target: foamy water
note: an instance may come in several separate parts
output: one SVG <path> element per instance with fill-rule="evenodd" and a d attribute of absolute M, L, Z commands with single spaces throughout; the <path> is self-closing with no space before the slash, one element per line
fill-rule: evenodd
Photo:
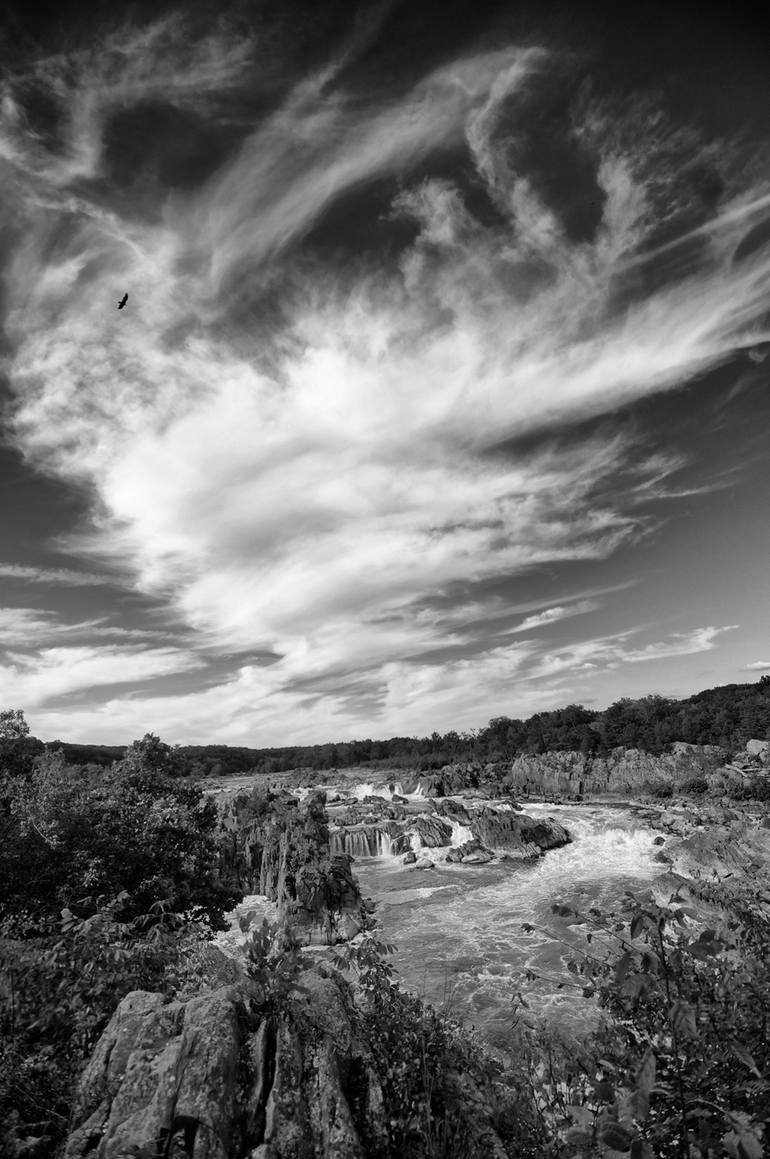
<path fill-rule="evenodd" d="M 589 1027 L 597 1018 L 596 1004 L 584 997 L 565 965 L 574 948 L 587 947 L 579 927 L 551 914 L 552 903 L 580 908 L 617 909 L 625 890 L 645 886 L 662 870 L 653 860 L 655 832 L 641 826 L 630 810 L 598 805 L 541 805 L 528 803 L 523 811 L 534 818 L 552 817 L 568 829 L 573 841 L 533 862 L 505 861 L 476 865 L 446 863 L 447 851 L 471 839 L 471 829 L 450 817 L 441 818 L 453 828 L 450 847 L 425 849 L 415 834 L 411 844 L 419 859 L 430 859 L 435 867 L 423 869 L 403 865 L 403 856 L 389 854 L 389 838 L 378 839 L 378 857 L 355 856 L 354 868 L 364 896 L 375 898 L 383 938 L 398 947 L 393 960 L 401 985 L 439 1006 L 446 1004 L 475 1025 L 493 1045 L 505 1048 L 508 1042 L 513 999 L 518 990 L 525 996 L 532 1012 L 577 1029 Z M 274 920 L 275 906 L 260 897 L 245 899 L 233 918 L 233 929 L 221 937 L 228 952 L 236 952 L 245 939 L 238 926 L 237 914 L 256 908 L 258 926 L 263 914 Z M 390 797 L 387 787 L 364 784 L 349 792 L 360 799 L 373 793 Z M 526 979 L 528 969 L 542 976 L 533 982 Z M 535 926 L 533 931 L 522 930 L 523 922 Z"/>
<path fill-rule="evenodd" d="M 585 909 L 595 906 L 604 910 L 617 907 L 626 889 L 645 885 L 661 870 L 652 860 L 654 832 L 641 828 L 630 814 L 608 807 L 531 805 L 524 812 L 534 817 L 552 816 L 569 830 L 573 843 L 547 853 L 535 863 L 503 862 L 480 866 L 441 864 L 430 870 L 416 870 L 394 864 L 394 859 L 361 859 L 354 866 L 365 896 L 373 896 L 385 938 L 399 947 L 394 959 L 402 985 L 440 1006 L 451 996 L 452 1008 L 468 1017 L 492 1042 L 503 1046 L 508 1036 L 512 996 L 521 991 L 534 1012 L 580 1028 L 595 1019 L 595 1005 L 581 994 L 565 965 L 571 946 L 586 946 L 579 929 L 550 913 L 554 902 Z M 527 969 L 543 974 L 542 980 L 532 982 L 525 980 Z M 521 923 L 531 923 L 536 929 L 524 932 Z M 569 944 L 556 943 L 550 934 Z"/>

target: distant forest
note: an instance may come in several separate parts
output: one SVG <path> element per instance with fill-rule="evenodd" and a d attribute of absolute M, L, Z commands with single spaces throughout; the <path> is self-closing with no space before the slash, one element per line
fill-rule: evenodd
<path fill-rule="evenodd" d="M 344 742 L 274 748 L 233 747 L 225 745 L 177 746 L 174 751 L 180 773 L 200 777 L 242 773 L 273 774 L 299 768 L 330 769 L 364 765 L 431 770 L 453 763 L 474 762 L 483 764 L 508 761 L 520 754 L 537 754 L 552 750 L 575 750 L 599 757 L 615 747 L 633 747 L 657 754 L 668 750 L 674 741 L 718 745 L 732 753 L 743 747 L 748 739 L 770 739 L 770 676 L 765 675 L 756 683 L 727 685 L 703 691 L 680 701 L 652 694 L 640 699 L 623 698 L 600 713 L 577 705 L 534 715 L 525 720 L 503 716 L 492 719 L 485 728 L 459 733 L 455 731 L 423 737 L 396 737 L 385 740 L 364 739 Z M 108 766 L 125 755 L 125 746 L 80 745 L 54 741 L 49 748 L 61 748 L 68 764 Z M 29 740 L 27 744 L 43 747 L 42 742 Z"/>

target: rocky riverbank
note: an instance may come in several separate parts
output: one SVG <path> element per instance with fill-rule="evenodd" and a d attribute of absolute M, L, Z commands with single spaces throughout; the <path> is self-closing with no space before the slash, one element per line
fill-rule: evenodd
<path fill-rule="evenodd" d="M 236 1154 L 261 1159 L 366 1159 L 373 1154 L 390 1154 L 395 1112 L 406 1114 L 407 1108 L 395 1108 L 387 1096 L 393 1083 L 369 1024 L 357 1015 L 352 989 L 339 973 L 321 962 L 298 973 L 295 987 L 275 1011 L 249 978 L 185 1002 L 165 1003 L 161 995 L 137 990 L 124 998 L 102 1036 L 80 1082 L 65 1159 L 123 1159 L 127 1156 L 187 1155 L 200 1159 L 228 1159 Z M 471 1154 L 501 1159 L 511 1156 L 490 1122 L 494 1091 L 480 1087 L 462 1064 L 450 1066 L 440 1077 L 450 1096 L 454 1130 L 464 1138 Z M 411 1059 L 419 1087 L 419 1058 Z"/>
<path fill-rule="evenodd" d="M 483 864 L 496 858 L 532 859 L 571 840 L 567 830 L 549 817 L 536 820 L 519 811 L 519 806 L 510 799 L 489 800 L 486 794 L 478 799 L 472 789 L 452 797 L 403 796 L 390 784 L 362 797 L 334 794 L 326 807 L 331 820 L 330 838 L 332 850 L 347 853 L 354 857 L 401 856 L 404 864 L 429 869 L 437 859 L 456 864 Z M 413 787 L 404 788 L 399 782 L 398 788 L 414 793 Z"/>
<path fill-rule="evenodd" d="M 301 944 L 334 944 L 352 938 L 363 927 L 366 908 L 351 869 L 351 855 L 331 848 L 323 794 L 311 795 L 303 804 L 289 794 L 256 793 L 238 795 L 222 805 L 221 818 L 219 873 L 223 880 L 234 883 L 247 894 L 261 894 L 277 903 L 279 923 L 288 927 Z"/>

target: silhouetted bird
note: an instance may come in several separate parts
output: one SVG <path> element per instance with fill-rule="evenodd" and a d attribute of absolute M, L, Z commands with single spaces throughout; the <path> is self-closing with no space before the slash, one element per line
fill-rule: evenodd
<path fill-rule="evenodd" d="M 125 307 L 128 297 L 128 293 L 125 293 L 123 297 L 116 307 L 121 310 Z"/>

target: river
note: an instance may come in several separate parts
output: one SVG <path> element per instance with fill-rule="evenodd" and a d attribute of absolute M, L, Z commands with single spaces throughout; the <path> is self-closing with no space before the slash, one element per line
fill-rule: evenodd
<path fill-rule="evenodd" d="M 565 967 L 573 946 L 587 948 L 580 928 L 550 912 L 554 902 L 583 909 L 617 910 L 627 889 L 642 888 L 661 872 L 661 866 L 653 861 L 655 832 L 643 826 L 628 807 L 598 804 L 561 805 L 526 803 L 524 811 L 534 817 L 550 816 L 568 828 L 573 842 L 530 862 L 496 861 L 484 865 L 448 864 L 439 857 L 431 870 L 402 865 L 401 856 L 355 857 L 353 868 L 360 881 L 363 895 L 374 899 L 383 939 L 397 946 L 392 962 L 403 987 L 458 1014 L 475 1026 L 490 1044 L 504 1049 L 510 1035 L 513 997 L 521 991 L 532 1014 L 579 1033 L 597 1022 L 597 1004 L 582 995 L 582 983 Z M 256 910 L 257 918 L 274 916 L 275 906 L 261 898 L 246 898 L 239 911 Z M 221 939 L 234 948 L 243 938 L 237 928 Z M 527 970 L 540 976 L 527 980 Z M 524 931 L 523 922 L 535 927 Z"/>

